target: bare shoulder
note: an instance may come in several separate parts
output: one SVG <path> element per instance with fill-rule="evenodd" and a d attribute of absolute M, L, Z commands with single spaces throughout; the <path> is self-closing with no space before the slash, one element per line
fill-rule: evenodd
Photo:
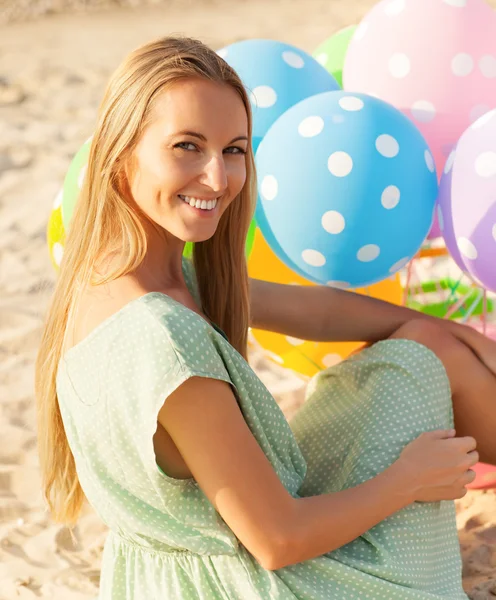
<path fill-rule="evenodd" d="M 73 319 L 72 326 L 68 333 L 67 349 L 79 343 L 97 327 L 119 311 L 130 302 L 146 294 L 148 290 L 144 289 L 136 280 L 130 277 L 124 276 L 101 286 L 89 286 L 83 291 Z"/>

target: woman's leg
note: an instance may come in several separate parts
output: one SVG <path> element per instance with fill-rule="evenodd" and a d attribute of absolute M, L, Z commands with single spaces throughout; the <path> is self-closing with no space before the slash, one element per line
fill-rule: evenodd
<path fill-rule="evenodd" d="M 405 446 L 425 431 L 452 428 L 454 423 L 450 384 L 444 365 L 430 349 L 414 340 L 394 339 L 380 342 L 339 364 L 318 374 L 310 382 L 306 401 L 289 423 L 307 462 L 307 476 L 298 493 L 304 496 L 335 492 L 355 486 L 375 476 L 397 460 Z M 454 502 L 420 503 L 416 502 L 386 519 L 352 542 L 332 552 L 328 556 L 356 570 L 397 585 L 401 598 L 401 591 L 409 588 L 418 592 L 420 598 L 444 597 L 449 598 L 465 598 L 461 586 L 461 559 L 457 533 Z"/>
<path fill-rule="evenodd" d="M 468 347 L 440 326 L 434 323 L 419 319 L 407 323 L 400 327 L 391 337 L 413 340 L 424 345 L 436 354 L 445 367 L 451 386 L 455 427 L 459 436 L 473 436 L 476 440 L 481 462 L 496 464 L 496 378 Z"/>

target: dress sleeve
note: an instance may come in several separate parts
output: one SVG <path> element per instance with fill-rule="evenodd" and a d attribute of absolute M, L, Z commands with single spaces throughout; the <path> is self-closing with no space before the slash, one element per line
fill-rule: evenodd
<path fill-rule="evenodd" d="M 141 494 L 141 486 L 165 482 L 183 487 L 188 481 L 169 477 L 157 466 L 152 437 L 156 433 L 158 412 L 168 397 L 183 383 L 191 377 L 213 378 L 233 384 L 217 346 L 213 330 L 199 315 L 158 294 L 150 294 L 129 317 L 114 348 L 108 369 L 109 379 L 107 389 L 106 407 L 109 424 L 109 435 L 116 466 L 115 474 L 131 493 Z"/>

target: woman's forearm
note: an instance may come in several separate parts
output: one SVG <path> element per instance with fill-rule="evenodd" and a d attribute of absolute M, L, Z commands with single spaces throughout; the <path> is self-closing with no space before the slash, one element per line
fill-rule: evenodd
<path fill-rule="evenodd" d="M 277 569 L 317 557 L 332 551 L 350 542 L 396 512 L 412 503 L 414 499 L 405 485 L 397 466 L 393 465 L 377 476 L 357 486 L 343 491 L 296 499 L 294 513 L 288 532 L 288 541 L 282 554 L 276 558 L 273 568 Z"/>
<path fill-rule="evenodd" d="M 284 285 L 252 279 L 250 283 L 251 305 L 251 326 L 272 331 L 302 339 L 316 341 L 353 341 L 374 342 L 388 338 L 403 324 L 413 319 L 424 318 L 443 321 L 404 307 L 395 305 L 372 297 L 325 286 Z"/>

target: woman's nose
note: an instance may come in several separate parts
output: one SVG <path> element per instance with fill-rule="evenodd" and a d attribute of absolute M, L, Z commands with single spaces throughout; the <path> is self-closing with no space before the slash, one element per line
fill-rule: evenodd
<path fill-rule="evenodd" d="M 212 156 L 205 166 L 202 181 L 203 185 L 208 185 L 211 189 L 217 193 L 221 193 L 225 191 L 227 187 L 227 175 L 226 168 L 223 157 Z"/>

